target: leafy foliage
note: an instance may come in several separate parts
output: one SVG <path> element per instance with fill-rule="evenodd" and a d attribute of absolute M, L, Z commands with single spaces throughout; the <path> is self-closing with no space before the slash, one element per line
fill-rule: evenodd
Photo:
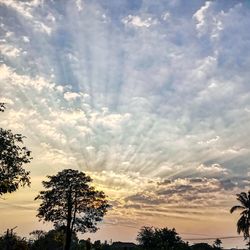
<path fill-rule="evenodd" d="M 206 243 L 197 243 L 193 245 L 192 244 L 191 249 L 194 250 L 212 250 L 213 248 L 213 247 Z"/>
<path fill-rule="evenodd" d="M 215 247 L 213 248 L 219 250 L 222 249 L 221 246 L 222 242 L 218 237 L 214 242 L 213 246 Z"/>
<path fill-rule="evenodd" d="M 155 229 L 152 227 L 142 227 L 139 232 L 137 236 L 137 242 L 138 240 L 139 244 L 143 246 L 143 248 L 148 249 L 154 248 L 157 243 L 157 240 L 155 236 Z"/>
<path fill-rule="evenodd" d="M 148 250 L 160 249 L 161 250 L 180 249 L 184 250 L 189 248 L 187 244 L 183 242 L 175 230 L 176 229 L 172 229 L 164 228 L 160 229 L 151 227 L 143 227 L 139 232 L 137 237 L 137 241 L 139 242 L 143 249 Z"/>
<path fill-rule="evenodd" d="M 11 130 L 6 130 L 0 127 L 0 196 L 6 193 L 10 193 L 15 191 L 21 186 L 29 185 L 30 183 L 29 172 L 23 168 L 23 164 L 29 163 L 31 159 L 30 154 L 31 153 L 26 147 L 22 146 L 24 137 L 20 134 L 13 134 Z M 0 111 L 3 112 L 5 107 L 1 102 L 0 107 Z"/>
<path fill-rule="evenodd" d="M 0 238 L 0 249 L 4 249 L 9 250 L 7 249 L 16 250 L 28 250 L 29 248 L 28 242 L 25 239 L 18 236 L 14 233 L 13 232 L 9 232 L 9 230 L 7 230 L 7 232 L 3 235 Z"/>
<path fill-rule="evenodd" d="M 58 250 L 62 250 L 64 246 L 65 236 L 65 228 L 59 228 L 55 229 L 48 231 L 50 232 L 46 232 L 39 230 L 34 231 L 29 234 L 33 235 L 34 239 L 32 244 L 31 245 L 30 249 L 33 250 L 52 250 L 56 249 Z M 78 239 L 75 233 L 72 237 L 72 241 L 71 250 L 79 249 L 77 247 L 78 243 Z"/>
<path fill-rule="evenodd" d="M 232 213 L 235 211 L 239 210 L 241 211 L 240 215 L 241 215 L 237 223 L 237 231 L 239 235 L 242 231 L 245 240 L 249 239 L 249 244 L 250 242 L 250 191 L 247 192 L 249 193 L 243 192 L 239 193 L 241 194 L 236 194 L 237 198 L 235 198 L 239 201 L 240 205 L 236 205 L 231 208 L 230 212 Z M 250 244 L 248 248 L 250 249 Z"/>
<path fill-rule="evenodd" d="M 53 176 L 48 176 L 49 181 L 43 181 L 43 185 L 46 189 L 45 191 L 41 191 L 39 195 L 34 199 L 40 199 L 42 202 L 38 210 L 37 216 L 41 219 L 53 222 L 55 227 L 66 227 L 66 245 L 65 249 L 69 249 L 69 244 L 70 246 L 72 232 L 80 232 L 84 233 L 88 231 L 94 233 L 97 229 L 97 222 L 101 221 L 103 217 L 106 213 L 109 206 L 104 193 L 96 190 L 88 184 L 93 180 L 90 177 L 85 175 L 85 173 L 70 169 L 66 169 Z"/>
<path fill-rule="evenodd" d="M 4 112 L 5 108 L 5 107 L 4 103 L 0 103 L 0 112 Z"/>

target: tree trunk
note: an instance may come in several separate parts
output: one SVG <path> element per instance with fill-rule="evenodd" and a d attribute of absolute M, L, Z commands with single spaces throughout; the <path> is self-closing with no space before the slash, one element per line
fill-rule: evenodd
<path fill-rule="evenodd" d="M 71 239 L 72 233 L 71 235 L 71 230 L 68 230 L 68 226 L 67 225 L 66 234 L 66 240 L 64 250 L 70 250 L 71 243 Z"/>
<path fill-rule="evenodd" d="M 67 199 L 68 208 L 67 215 L 67 220 L 66 233 L 66 237 L 64 250 L 70 250 L 72 234 L 71 226 L 72 216 L 72 192 L 71 187 L 70 187 Z"/>
<path fill-rule="evenodd" d="M 250 226 L 248 229 L 248 250 L 250 250 Z"/>

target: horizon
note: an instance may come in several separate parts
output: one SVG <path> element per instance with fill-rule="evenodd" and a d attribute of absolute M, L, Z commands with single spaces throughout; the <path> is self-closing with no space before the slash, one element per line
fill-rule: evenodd
<path fill-rule="evenodd" d="M 6 110 L 1 114 L 0 127 L 25 136 L 24 144 L 32 153 L 33 160 L 24 168 L 31 172 L 31 187 L 20 188 L 17 192 L 4 195 L 0 202 L 0 235 L 8 228 L 18 226 L 15 232 L 26 237 L 34 229 L 52 229 L 52 224 L 39 222 L 36 216 L 40 201 L 34 201 L 47 175 L 53 175 L 65 168 L 77 169 L 92 177 L 95 189 L 104 191 L 113 207 L 107 214 L 96 233 L 83 235 L 92 239 L 134 242 L 138 231 L 142 226 L 175 228 L 183 239 L 237 236 L 236 225 L 239 213 L 230 214 L 230 208 L 237 204 L 236 194 L 250 190 L 250 149 L 249 145 L 250 127 L 250 71 L 250 33 L 246 32 L 250 24 L 250 1 L 228 0 L 211 1 L 195 0 L 188 3 L 184 0 L 166 0 L 160 1 L 138 0 L 96 0 L 52 1 L 34 0 L 30 1 L 0 0 L 0 102 L 6 103 Z M 224 248 L 235 247 L 244 247 L 246 243 L 242 237 L 222 240 Z"/>

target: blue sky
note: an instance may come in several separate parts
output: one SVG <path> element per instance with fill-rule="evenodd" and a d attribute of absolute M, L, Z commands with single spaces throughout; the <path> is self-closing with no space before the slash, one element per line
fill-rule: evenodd
<path fill-rule="evenodd" d="M 216 233 L 220 235 L 235 234 L 235 217 L 228 214 L 229 209 L 234 203 L 234 194 L 249 189 L 250 177 L 249 157 L 250 113 L 249 71 L 250 63 L 250 35 L 247 31 L 250 24 L 249 3 L 245 1 L 186 1 L 182 0 L 160 1 L 105 0 L 101 1 L 28 1 L 0 0 L 0 82 L 0 100 L 6 102 L 7 109 L 0 122 L 1 126 L 26 135 L 26 143 L 32 151 L 34 159 L 29 167 L 33 178 L 33 186 L 9 197 L 1 206 L 11 206 L 19 215 L 38 205 L 33 199 L 39 189 L 40 182 L 47 175 L 69 167 L 86 171 L 94 178 L 96 185 L 108 193 L 115 208 L 106 220 L 107 232 L 116 232 L 118 226 L 124 225 L 119 232 L 131 230 L 130 239 L 140 225 L 173 226 L 183 232 L 209 231 L 210 226 L 219 218 L 228 229 L 218 226 Z M 19 230 L 25 232 L 37 223 L 34 212 L 27 227 Z M 25 200 L 20 199 L 21 194 L 29 198 Z M 3 226 L 10 227 L 7 221 Z M 100 233 L 100 237 L 108 236 Z"/>

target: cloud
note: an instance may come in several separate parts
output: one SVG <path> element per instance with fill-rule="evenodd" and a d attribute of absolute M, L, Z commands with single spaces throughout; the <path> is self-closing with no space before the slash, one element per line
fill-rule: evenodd
<path fill-rule="evenodd" d="M 218 178 L 218 175 L 223 175 L 221 176 L 227 175 L 229 174 L 227 169 L 222 167 L 220 164 L 217 164 L 215 163 L 210 166 L 206 166 L 202 164 L 197 167 L 197 171 L 201 173 L 202 175 L 209 176 L 217 176 Z"/>
<path fill-rule="evenodd" d="M 39 161 L 41 161 L 41 163 L 45 163 L 47 164 L 49 162 L 51 166 L 56 166 L 61 167 L 65 166 L 67 167 L 71 167 L 75 165 L 76 159 L 70 155 L 61 150 L 54 148 L 53 149 L 51 145 L 45 143 L 41 143 L 40 145 L 41 151 L 45 152 L 44 153 L 40 159 L 39 157 Z"/>
<path fill-rule="evenodd" d="M 52 28 L 48 26 L 41 22 L 37 21 L 35 23 L 35 29 L 38 31 L 43 32 L 49 35 L 51 34 L 52 30 Z"/>
<path fill-rule="evenodd" d="M 0 46 L 1 54 L 8 57 L 12 57 L 14 58 L 19 56 L 21 52 L 21 50 L 10 45 L 2 44 L 0 44 Z"/>
<path fill-rule="evenodd" d="M 64 98 L 68 101 L 73 100 L 81 96 L 79 93 L 73 92 L 65 92 L 64 94 Z"/>
<path fill-rule="evenodd" d="M 130 209 L 131 208 L 138 210 L 138 214 L 141 209 L 150 211 L 153 213 L 154 210 L 156 214 L 159 209 L 166 210 L 166 212 L 175 206 L 182 210 L 177 212 L 189 213 L 183 210 L 187 207 L 196 209 L 198 211 L 206 206 L 208 209 L 213 207 L 224 208 L 225 202 L 223 196 L 227 196 L 229 200 L 233 199 L 232 190 L 235 192 L 239 192 L 243 187 L 242 185 L 246 180 L 234 178 L 235 179 L 228 179 L 220 180 L 213 178 L 187 178 L 183 179 L 179 178 L 180 179 L 164 181 L 153 185 L 149 188 L 135 194 L 126 197 L 124 208 Z"/>
<path fill-rule="evenodd" d="M 206 26 L 207 26 L 206 22 L 207 14 L 209 11 L 209 9 L 212 4 L 212 2 L 210 1 L 206 1 L 204 5 L 198 10 L 197 10 L 193 16 L 197 23 L 196 26 L 197 31 L 198 29 L 199 35 L 201 35 L 206 32 Z"/>
<path fill-rule="evenodd" d="M 10 0 L 6 1 L 2 0 L 0 2 L 1 5 L 4 5 L 13 9 L 19 14 L 20 14 L 26 18 L 31 19 L 33 18 L 32 13 L 32 7 L 37 5 L 40 1 L 31 1 L 30 3 L 28 2 L 19 2 L 14 0 Z"/>
<path fill-rule="evenodd" d="M 76 0 L 75 2 L 78 10 L 81 11 L 83 10 L 83 5 L 81 0 Z"/>
<path fill-rule="evenodd" d="M 141 28 L 144 27 L 148 28 L 152 25 L 157 23 L 157 21 L 156 20 L 152 20 L 152 18 L 150 17 L 147 18 L 143 20 L 143 19 L 140 18 L 142 17 L 129 15 L 128 16 L 122 19 L 122 22 L 126 25 L 132 25 L 132 26 Z"/>
<path fill-rule="evenodd" d="M 138 203 L 149 204 L 158 205 L 164 203 L 165 201 L 164 199 L 154 198 L 155 197 L 142 193 L 138 193 L 140 194 L 131 195 L 133 196 L 126 197 L 125 201 L 129 201 Z M 134 206 L 135 209 L 136 207 L 136 205 L 132 205 Z M 125 205 L 125 207 L 126 207 L 130 205 Z M 130 206 L 132 206 L 131 204 Z"/>
<path fill-rule="evenodd" d="M 18 56 L 18 62 L 10 57 L 1 67 L 3 81 L 13 79 L 3 86 L 6 91 L 6 97 L 20 103 L 26 98 L 27 109 L 33 107 L 37 112 L 37 123 L 45 128 L 47 124 L 40 121 L 47 117 L 53 119 L 47 127 L 51 134 L 67 134 L 66 141 L 77 147 L 89 136 L 85 146 L 92 146 L 102 162 L 106 162 L 101 170 L 108 168 L 108 161 L 111 154 L 115 154 L 110 165 L 134 171 L 140 171 L 145 175 L 165 177 L 175 175 L 180 176 L 196 173 L 196 167 L 208 164 L 219 164 L 233 172 L 246 172 L 247 167 L 236 170 L 233 162 L 238 155 L 247 157 L 248 150 L 238 150 L 246 148 L 246 137 L 241 134 L 231 133 L 249 122 L 249 118 L 244 110 L 247 106 L 249 99 L 246 83 L 247 76 L 243 68 L 239 70 L 234 56 L 227 52 L 232 46 L 228 42 L 232 39 L 222 40 L 234 29 L 233 16 L 238 17 L 243 10 L 242 5 L 232 5 L 222 11 L 217 3 L 207 2 L 191 13 L 196 23 L 186 21 L 190 16 L 176 16 L 175 4 L 161 5 L 158 14 L 171 13 L 168 23 L 155 20 L 160 17 L 152 12 L 150 5 L 146 13 L 139 5 L 133 10 L 128 10 L 115 21 L 109 5 L 106 9 L 97 3 L 85 4 L 80 14 L 77 6 L 62 4 L 62 9 L 56 9 L 52 2 L 43 5 L 47 17 L 42 21 L 43 12 L 39 12 L 39 2 L 25 3 L 20 4 L 21 8 L 38 15 L 34 17 L 29 30 L 20 29 L 18 35 L 13 28 L 13 24 L 6 17 L 4 21 L 5 33 L 12 32 L 8 37 L 8 46 L 27 52 Z M 223 30 L 218 31 L 222 35 L 216 40 L 210 39 L 206 47 L 194 35 L 198 24 L 200 30 L 206 26 L 211 28 L 215 25 L 211 20 L 211 12 L 223 25 Z M 41 21 L 46 26 L 54 28 L 49 37 L 36 33 Z M 125 30 L 120 25 L 121 19 L 127 25 L 139 27 L 133 31 Z M 114 29 L 112 40 L 108 39 L 111 25 Z M 14 9 L 17 3 L 12 2 L 6 10 Z M 243 15 L 242 27 L 247 23 L 247 15 Z M 94 30 L 88 30 L 90 19 L 94 26 Z M 108 18 L 110 22 L 103 22 L 103 15 Z M 19 88 L 22 94 L 15 93 L 15 87 Z M 38 97 L 43 108 L 38 107 Z M 234 76 L 229 76 L 227 72 L 233 72 Z M 59 19 L 63 12 L 64 20 Z M 229 55 L 231 60 L 225 60 Z M 72 131 L 72 136 L 67 135 Z"/>
<path fill-rule="evenodd" d="M 166 12 L 163 14 L 162 15 L 162 19 L 165 21 L 169 20 L 169 19 L 171 16 L 170 12 L 166 11 L 168 12 Z"/>

